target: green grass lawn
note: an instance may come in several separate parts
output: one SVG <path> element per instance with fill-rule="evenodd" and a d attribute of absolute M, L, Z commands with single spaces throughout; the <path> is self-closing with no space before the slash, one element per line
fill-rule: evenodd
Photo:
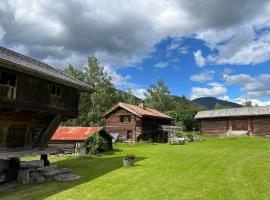
<path fill-rule="evenodd" d="M 59 158 L 53 157 L 49 159 L 60 167 L 66 167 L 71 168 L 73 173 L 81 176 L 81 180 L 76 182 L 62 183 L 51 181 L 39 185 L 19 187 L 0 194 L 0 199 L 20 200 L 63 199 L 95 199 L 93 200 L 106 199 L 110 200 L 117 199 L 125 200 L 146 199 L 156 200 L 175 199 L 179 200 L 185 199 L 216 200 L 221 199 L 232 200 L 241 199 L 259 200 L 261 199 L 270 200 L 270 139 L 256 138 L 226 138 L 228 139 L 206 137 L 202 142 L 192 143 L 185 145 L 153 144 L 138 144 L 132 145 L 118 144 L 113 147 L 117 150 L 114 153 L 96 158 L 81 158 L 65 157 Z M 122 166 L 122 156 L 129 152 L 137 154 L 137 161 L 135 166 L 130 168 L 126 168 Z"/>

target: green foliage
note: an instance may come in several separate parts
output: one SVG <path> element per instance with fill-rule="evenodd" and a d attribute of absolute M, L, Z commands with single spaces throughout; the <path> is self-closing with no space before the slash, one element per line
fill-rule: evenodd
<path fill-rule="evenodd" d="M 105 151 L 104 146 L 106 145 L 106 141 L 97 133 L 95 134 L 87 139 L 88 140 L 84 141 L 84 145 L 86 148 L 86 153 L 91 155 L 95 155 L 99 153 L 100 152 L 101 152 Z"/>
<path fill-rule="evenodd" d="M 203 97 L 199 98 L 192 100 L 192 102 L 202 107 L 203 107 L 208 110 L 215 109 L 214 107 L 215 107 L 217 103 L 221 105 L 223 109 L 224 108 L 237 108 L 242 107 L 242 106 L 236 103 L 231 102 L 223 100 L 217 99 L 213 97 Z"/>
<path fill-rule="evenodd" d="M 219 103 L 216 103 L 213 108 L 215 110 L 220 109 L 231 108 L 228 106 L 226 106 Z"/>
<path fill-rule="evenodd" d="M 252 101 L 245 101 L 243 104 L 243 106 L 248 107 L 252 107 L 253 105 L 252 106 Z"/>
<path fill-rule="evenodd" d="M 146 106 L 156 109 L 162 112 L 170 111 L 175 109 L 177 105 L 175 101 L 172 96 L 171 96 L 167 86 L 166 86 L 164 81 L 161 78 L 157 83 L 156 85 L 150 85 L 148 89 L 147 88 L 147 92 L 145 95 L 146 98 L 145 99 Z"/>
<path fill-rule="evenodd" d="M 186 137 L 190 140 L 192 140 L 194 136 L 193 133 L 194 132 L 188 132 L 186 135 Z"/>
<path fill-rule="evenodd" d="M 71 120 L 67 121 L 64 125 L 75 126 L 104 126 L 104 119 L 103 114 L 111 107 L 115 104 L 119 102 L 135 103 L 138 100 L 132 95 L 130 89 L 128 93 L 116 90 L 111 82 L 111 77 L 105 72 L 104 68 L 95 57 L 92 56 L 88 58 L 88 66 L 82 71 L 70 65 L 63 70 L 67 73 L 82 81 L 91 86 L 94 90 L 93 94 L 86 93 L 82 93 L 80 99 L 79 110 L 79 114 L 78 118 Z"/>
<path fill-rule="evenodd" d="M 104 68 L 96 58 L 91 55 L 88 59 L 88 66 L 82 71 L 70 65 L 64 69 L 65 72 L 84 82 L 93 87 L 94 91 L 92 94 L 86 93 L 82 93 L 81 95 L 79 107 L 79 115 L 77 119 L 70 120 L 64 123 L 64 125 L 73 126 L 104 126 L 104 119 L 103 115 L 110 107 L 119 102 L 123 102 L 132 104 L 136 104 L 140 100 L 133 95 L 130 88 L 127 92 L 120 91 L 115 89 L 111 81 L 111 77 L 105 72 Z M 145 96 L 145 103 L 147 107 L 153 108 L 165 113 L 174 118 L 174 124 L 178 126 L 183 126 L 188 131 L 196 130 L 198 127 L 194 117 L 199 110 L 203 109 L 184 97 L 172 96 L 165 83 L 161 78 L 155 85 L 150 85 Z"/>

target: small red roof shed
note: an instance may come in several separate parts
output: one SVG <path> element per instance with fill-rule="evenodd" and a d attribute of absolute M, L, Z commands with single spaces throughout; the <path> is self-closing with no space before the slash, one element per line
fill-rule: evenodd
<path fill-rule="evenodd" d="M 53 141 L 65 140 L 66 141 L 83 141 L 85 140 L 96 133 L 101 132 L 99 131 L 103 130 L 103 127 L 59 127 L 51 139 Z"/>

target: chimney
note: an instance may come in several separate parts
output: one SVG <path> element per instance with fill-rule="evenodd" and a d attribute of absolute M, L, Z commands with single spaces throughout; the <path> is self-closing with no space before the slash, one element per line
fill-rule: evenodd
<path fill-rule="evenodd" d="M 145 108 L 144 105 L 144 101 L 142 100 L 138 102 L 139 107 L 143 109 Z"/>

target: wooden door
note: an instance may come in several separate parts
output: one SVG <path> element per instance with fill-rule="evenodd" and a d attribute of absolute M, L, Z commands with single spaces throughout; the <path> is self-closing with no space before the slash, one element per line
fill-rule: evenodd
<path fill-rule="evenodd" d="M 248 125 L 247 120 L 243 119 L 239 119 L 241 120 L 232 120 L 232 130 L 248 130 Z"/>
<path fill-rule="evenodd" d="M 9 148 L 17 148 L 24 147 L 26 145 L 27 127 L 24 125 L 11 125 L 8 130 L 6 145 Z"/>
<path fill-rule="evenodd" d="M 126 138 L 127 140 L 132 139 L 132 130 L 127 130 L 127 137 Z"/>

